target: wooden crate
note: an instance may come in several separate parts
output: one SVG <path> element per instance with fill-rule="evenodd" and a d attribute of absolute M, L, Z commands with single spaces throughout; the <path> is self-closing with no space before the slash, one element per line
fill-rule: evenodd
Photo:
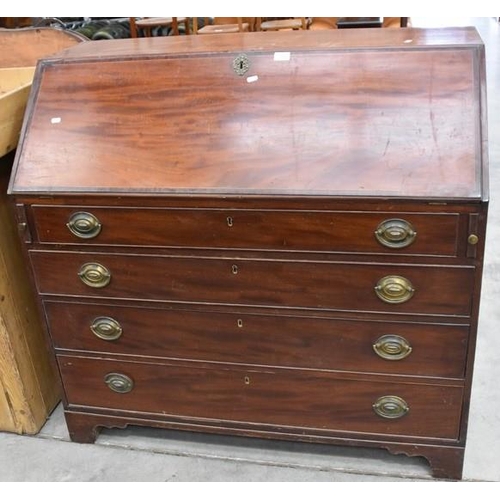
<path fill-rule="evenodd" d="M 0 158 L 0 430 L 21 433 L 35 434 L 44 423 L 48 415 L 60 399 L 60 395 L 53 368 L 50 362 L 39 317 L 23 260 L 17 230 L 6 198 L 7 186 L 13 154 Z"/>
<path fill-rule="evenodd" d="M 55 406 L 60 401 L 60 391 L 46 345 L 39 315 L 30 285 L 27 271 L 23 261 L 17 230 L 7 198 L 7 188 L 15 149 L 17 145 L 35 68 L 38 59 L 58 52 L 84 40 L 80 35 L 48 28 L 39 29 L 0 30 L 0 431 L 34 434 L 38 432 Z"/>
<path fill-rule="evenodd" d="M 27 100 L 31 87 L 34 70 L 33 66 L 24 68 L 0 68 L 0 157 L 11 151 L 17 146 Z"/>

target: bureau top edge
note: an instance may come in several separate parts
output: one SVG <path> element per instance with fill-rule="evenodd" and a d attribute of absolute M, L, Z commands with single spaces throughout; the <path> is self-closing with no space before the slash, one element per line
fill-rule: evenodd
<path fill-rule="evenodd" d="M 315 50 L 352 50 L 404 48 L 408 50 L 437 47 L 448 47 L 452 48 L 481 46 L 483 42 L 474 27 L 454 27 L 452 28 L 411 28 L 388 30 L 376 30 L 372 29 L 277 32 L 266 32 L 227 34 L 222 37 L 218 35 L 174 37 L 158 37 L 151 39 L 113 40 L 95 41 L 90 44 L 80 44 L 45 59 L 46 61 L 70 62 L 76 59 L 96 59 L 161 57 L 204 53 L 244 51 L 256 52 L 274 50 L 296 50 L 300 51 Z"/>
<path fill-rule="evenodd" d="M 161 201 L 162 199 L 198 202 L 208 201 L 213 202 L 221 201 L 228 202 L 266 202 L 270 201 L 286 203 L 293 202 L 344 203 L 366 203 L 367 205 L 392 203 L 403 204 L 441 206 L 475 204 L 487 205 L 489 201 L 488 193 L 479 192 L 475 195 L 465 196 L 407 196 L 403 193 L 367 193 L 363 196 L 356 193 L 342 192 L 329 193 L 325 192 L 316 192 L 246 191 L 223 190 L 219 189 L 203 190 L 134 189 L 130 188 L 102 189 L 91 191 L 86 188 L 77 188 L 73 187 L 41 190 L 35 187 L 25 189 L 10 185 L 7 194 L 21 202 L 29 204 L 41 200 L 79 200 L 84 199 L 88 202 L 92 200 L 135 199 L 143 202 L 148 199 Z"/>

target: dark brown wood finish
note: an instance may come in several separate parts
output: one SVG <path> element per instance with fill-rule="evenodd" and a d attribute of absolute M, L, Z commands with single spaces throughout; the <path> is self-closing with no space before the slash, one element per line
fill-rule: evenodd
<path fill-rule="evenodd" d="M 349 262 L 329 263 L 318 261 L 302 262 L 266 259 L 258 260 L 232 258 L 169 257 L 130 255 L 113 255 L 89 252 L 84 253 L 31 251 L 30 258 L 36 276 L 39 293 L 43 295 L 60 295 L 165 301 L 252 305 L 256 306 L 309 308 L 331 310 L 356 309 L 361 311 L 388 312 L 400 314 L 453 315 L 468 317 L 472 311 L 470 291 L 474 279 L 473 267 L 355 264 Z M 386 303 L 378 297 L 374 290 L 381 279 L 395 275 L 407 279 L 415 290 L 412 297 L 404 303 Z M 109 284 L 102 288 L 93 288 L 82 282 L 78 277 L 83 265 L 96 263 L 106 268 L 111 276 Z M 141 282 L 139 297 L 136 289 Z"/>
<path fill-rule="evenodd" d="M 477 120 L 472 50 L 433 50 L 432 45 L 409 50 L 392 50 L 390 60 L 383 51 L 363 50 L 355 55 L 356 67 L 351 52 L 326 50 L 293 52 L 289 61 L 274 61 L 273 53 L 250 53 L 251 73 L 259 79 L 251 83 L 234 72 L 231 65 L 238 53 L 215 52 L 211 57 L 197 56 L 129 61 L 46 65 L 41 75 L 40 95 L 30 113 L 30 132 L 25 138 L 19 167 L 15 175 L 16 192 L 129 191 L 264 194 L 312 194 L 362 196 L 429 196 L 449 198 L 482 196 L 474 151 L 479 140 Z M 60 140 L 46 149 L 42 146 L 52 129 Z M 149 75 L 146 93 L 133 91 L 141 86 L 144 73 Z M 130 93 L 130 105 L 123 106 L 123 93 Z M 189 151 L 183 146 L 188 137 Z"/>
<path fill-rule="evenodd" d="M 72 440 L 93 442 L 99 426 L 150 425 L 167 428 L 386 448 L 395 453 L 426 456 L 437 477 L 460 478 L 464 453 L 477 326 L 488 201 L 483 47 L 474 29 L 441 30 L 341 30 L 337 32 L 267 33 L 120 41 L 76 47 L 40 64 L 11 183 L 23 241 L 62 377 L 66 418 Z M 410 283 L 413 295 L 404 303 L 387 303 L 378 298 L 375 287 L 391 275 Z M 374 233 L 387 220 L 406 221 L 412 230 L 409 245 L 384 245 Z M 99 231 L 89 239 L 73 235 L 67 225 L 72 215 L 84 211 L 99 219 Z M 400 397 L 410 409 L 398 419 L 382 418 L 372 406 L 382 396 Z M 84 284 L 78 274 L 86 263 L 96 263 L 110 271 L 110 283 L 99 289 Z M 104 381 L 110 373 L 123 374 L 132 381 L 133 389 L 125 394 L 114 393 Z M 387 350 L 412 349 L 404 359 L 383 359 L 372 346 L 388 335 Z M 90 328 L 98 320 L 118 336 L 113 340 L 99 338 Z M 250 64 L 244 76 L 235 73 L 232 61 L 244 53 Z M 399 280 L 385 291 L 398 294 Z"/>
<path fill-rule="evenodd" d="M 166 421 L 165 420 L 145 419 L 141 414 L 126 417 L 103 413 L 97 414 L 90 411 L 67 411 L 66 416 L 69 426 L 71 439 L 76 442 L 87 443 L 94 443 L 99 429 L 103 427 L 125 428 L 129 425 L 144 426 L 152 426 L 170 429 L 202 431 L 207 433 L 230 434 L 242 436 L 250 436 L 265 437 L 273 439 L 292 440 L 300 442 L 314 442 L 334 444 L 342 446 L 352 445 L 356 442 L 351 439 L 338 436 L 316 435 L 300 433 L 295 434 L 291 431 L 281 433 L 268 430 L 249 428 L 238 428 L 233 424 L 229 427 L 219 425 L 215 426 L 201 425 L 174 420 Z M 424 456 L 430 463 L 436 477 L 457 480 L 461 479 L 463 466 L 464 452 L 463 446 L 457 446 L 414 444 L 402 441 L 398 444 L 390 442 L 368 440 L 363 445 L 367 447 L 382 447 L 395 454 L 401 454 L 409 456 Z M 335 453 L 334 447 L 330 452 Z"/>
<path fill-rule="evenodd" d="M 245 364 L 295 367 L 328 370 L 344 370 L 432 377 L 444 377 L 461 379 L 464 375 L 464 365 L 467 346 L 468 326 L 417 323 L 362 321 L 262 314 L 205 312 L 177 309 L 172 310 L 91 304 L 79 304 L 46 302 L 47 317 L 55 348 L 59 350 L 76 350 L 128 355 L 210 361 Z M 396 335 L 406 340 L 412 350 L 408 357 L 399 360 L 385 359 L 376 354 L 373 346 L 383 335 Z M 116 320 L 122 329 L 120 337 L 115 340 L 104 340 L 93 333 L 90 327 L 98 317 Z"/>
<path fill-rule="evenodd" d="M 459 214 L 439 214 L 386 212 L 382 213 L 297 210 L 224 210 L 202 207 L 195 209 L 174 208 L 169 210 L 128 208 L 112 209 L 104 207 L 71 207 L 33 206 L 33 214 L 40 243 L 62 243 L 86 245 L 106 245 L 213 248 L 226 248 L 318 252 L 381 253 L 396 254 L 457 256 Z M 380 243 L 375 236 L 376 229 L 385 221 L 395 219 L 407 221 L 417 233 L 414 243 L 405 248 L 390 248 Z M 85 240 L 68 231 L 67 224 L 71 216 L 81 212 L 90 213 L 100 221 L 103 227 L 97 237 Z"/>
<path fill-rule="evenodd" d="M 462 398 L 462 387 L 381 382 L 347 378 L 341 379 L 333 375 L 319 372 L 278 369 L 239 368 L 226 366 L 200 367 L 196 365 L 167 365 L 60 356 L 59 361 L 69 407 L 94 407 L 97 400 L 106 408 L 215 420 L 244 422 L 288 427 L 315 428 L 376 434 L 409 435 L 456 440 L 458 435 Z M 372 406 L 380 396 L 398 395 L 411 407 L 407 414 L 397 419 L 382 418 L 375 413 Z M 125 374 L 133 380 L 134 388 L 128 394 L 119 394 L 110 390 L 103 380 L 110 373 Z"/>

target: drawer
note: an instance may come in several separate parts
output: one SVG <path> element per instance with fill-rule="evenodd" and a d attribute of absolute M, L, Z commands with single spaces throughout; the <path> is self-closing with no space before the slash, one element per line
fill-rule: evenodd
<path fill-rule="evenodd" d="M 46 302 L 44 306 L 55 348 L 122 354 L 260 365 L 399 374 L 438 377 L 463 377 L 467 345 L 468 327 L 390 322 L 360 321 L 253 314 L 186 311 L 90 304 L 77 304 Z"/>
<path fill-rule="evenodd" d="M 45 294 L 184 302 L 190 302 L 321 309 L 470 316 L 474 273 L 473 267 L 399 265 L 273 260 L 126 255 L 91 253 L 30 251 L 39 292 Z M 394 296 L 406 302 L 395 303 Z M 91 282 L 91 287 L 83 281 Z"/>
<path fill-rule="evenodd" d="M 461 387 L 339 378 L 330 373 L 283 369 L 249 370 L 222 365 L 216 367 L 120 362 L 112 360 L 59 356 L 58 360 L 62 375 L 69 408 L 79 406 L 151 413 L 166 418 L 170 416 L 212 420 L 216 423 L 227 421 L 258 425 L 339 431 L 452 439 L 458 438 L 463 391 Z M 373 404 L 378 404 L 385 417 L 375 413 Z"/>
<path fill-rule="evenodd" d="M 378 253 L 455 256 L 457 252 L 457 245 L 459 216 L 455 214 L 437 214 L 415 213 L 273 210 L 166 209 L 46 206 L 33 206 L 33 212 L 38 238 L 41 243 L 175 247 L 323 252 Z"/>

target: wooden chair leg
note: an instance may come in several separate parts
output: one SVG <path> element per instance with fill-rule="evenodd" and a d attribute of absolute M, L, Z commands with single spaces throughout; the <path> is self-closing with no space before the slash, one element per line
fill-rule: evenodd
<path fill-rule="evenodd" d="M 135 18 L 129 18 L 130 22 L 130 32 L 131 38 L 137 38 L 138 36 L 138 34 L 137 27 L 135 22 Z"/>
<path fill-rule="evenodd" d="M 174 36 L 178 36 L 179 34 L 178 26 L 178 22 L 177 17 L 172 17 L 172 29 Z"/>

